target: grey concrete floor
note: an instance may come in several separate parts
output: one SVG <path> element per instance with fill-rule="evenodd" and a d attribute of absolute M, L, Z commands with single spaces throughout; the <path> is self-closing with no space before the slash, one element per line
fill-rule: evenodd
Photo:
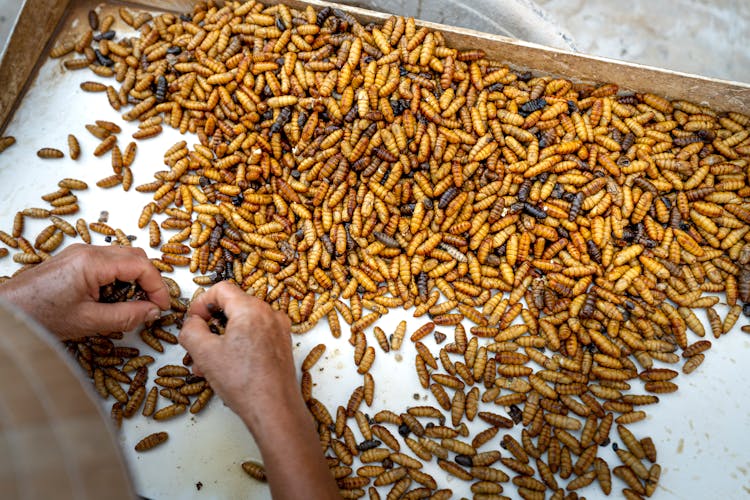
<path fill-rule="evenodd" d="M 621 0 L 536 0 L 558 23 L 572 34 L 580 51 L 592 54 L 696 74 L 750 83 L 750 3 L 746 0 L 632 0 L 625 2 Z"/>
<path fill-rule="evenodd" d="M 620 0 L 536 0 L 541 7 L 547 10 L 549 17 L 571 34 L 581 52 L 708 76 L 745 82 L 750 82 L 750 3 L 746 0 L 631 0 L 627 2 Z M 21 5 L 22 0 L 0 0 L 0 54 L 4 49 L 7 38 Z"/>

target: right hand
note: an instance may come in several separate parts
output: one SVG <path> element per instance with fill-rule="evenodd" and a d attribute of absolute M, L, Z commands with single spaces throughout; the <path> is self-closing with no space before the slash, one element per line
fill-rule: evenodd
<path fill-rule="evenodd" d="M 194 360 L 196 373 L 203 375 L 214 390 L 231 409 L 241 417 L 252 431 L 255 422 L 264 415 L 272 415 L 277 411 L 283 411 L 290 401 L 301 400 L 296 378 L 291 346 L 290 321 L 285 314 L 275 311 L 266 303 L 245 293 L 237 286 L 229 282 L 220 282 L 199 296 L 192 304 L 178 339 Z M 221 308 L 228 319 L 224 335 L 219 336 L 210 332 L 207 322 L 211 317 L 208 304 Z"/>

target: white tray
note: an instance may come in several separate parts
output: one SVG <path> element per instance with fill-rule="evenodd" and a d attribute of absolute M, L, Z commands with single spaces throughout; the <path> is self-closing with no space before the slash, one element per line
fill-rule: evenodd
<path fill-rule="evenodd" d="M 105 94 L 88 94 L 78 87 L 82 81 L 91 80 L 112 83 L 110 79 L 99 78 L 87 70 L 65 71 L 60 60 L 47 60 L 4 134 L 16 136 L 17 143 L 0 155 L 0 228 L 10 232 L 15 211 L 31 206 L 47 206 L 38 196 L 56 190 L 58 181 L 66 176 L 85 180 L 91 188 L 78 194 L 81 213 L 66 218 L 72 223 L 79 217 L 96 222 L 102 209 L 109 211 L 109 224 L 139 238 L 133 243 L 146 249 L 150 256 L 159 257 L 159 252 L 149 248 L 147 231 L 136 228 L 141 208 L 150 201 L 150 195 L 116 188 L 106 190 L 95 187 L 95 181 L 112 174 L 109 155 L 97 159 L 92 153 L 98 142 L 84 127 L 98 119 L 114 121 L 124 128 L 117 141 L 123 149 L 136 129 L 109 106 Z M 712 498 L 748 498 L 750 490 L 750 385 L 745 382 L 750 358 L 750 337 L 738 328 L 748 320 L 742 317 L 732 332 L 716 341 L 708 334 L 714 345 L 702 366 L 692 374 L 678 376 L 679 392 L 660 396 L 661 403 L 644 408 L 650 414 L 645 421 L 628 426 L 637 437 L 652 436 L 663 472 L 655 498 L 668 499 Z M 244 475 L 239 463 L 261 457 L 252 439 L 237 417 L 215 397 L 207 409 L 195 416 L 189 414 L 161 423 L 139 416 L 124 421 L 119 437 L 139 494 L 149 498 L 271 498 L 267 487 Z M 363 382 L 356 372 L 347 328 L 340 339 L 332 338 L 325 320 L 311 332 L 293 338 L 297 366 L 313 346 L 323 341 L 329 348 L 313 370 L 315 397 L 324 402 L 334 416 L 337 405 L 346 405 L 352 390 Z M 430 392 L 419 385 L 413 365 L 416 352 L 407 338 L 400 352 L 383 353 L 368 331 L 368 344 L 376 346 L 376 360 L 371 371 L 375 379 L 375 401 L 372 408 L 361 407 L 371 415 L 385 408 L 401 413 L 409 406 L 425 404 L 437 406 Z M 134 185 L 153 181 L 153 172 L 163 169 L 163 152 L 183 138 L 190 145 L 198 142 L 196 137 L 183 136 L 168 127 L 156 138 L 138 142 L 138 154 L 133 165 Z M 448 476 L 432 461 L 423 469 L 435 477 L 440 487 L 452 488 L 455 496 L 471 496 L 468 483 Z M 170 432 L 168 444 L 143 454 L 134 453 L 133 446 L 141 437 L 161 429 Z M 394 311 L 376 323 L 390 334 L 401 319 L 407 319 L 410 333 L 429 320 L 412 317 L 411 312 Z M 81 143 L 82 157 L 76 162 L 67 157 L 67 134 L 74 133 Z M 184 352 L 179 346 L 167 346 L 166 354 L 158 356 L 156 366 L 180 361 Z M 188 298 L 196 288 L 187 269 L 173 273 Z M 41 147 L 55 147 L 66 152 L 63 160 L 41 160 L 35 154 Z M 27 218 L 24 236 L 31 241 L 49 221 Z M 8 257 L 0 259 L 0 275 L 12 273 L 18 266 Z M 590 498 L 605 498 L 595 483 L 578 493 Z M 620 464 L 610 447 L 599 452 L 613 467 Z M 499 449 L 502 432 L 479 450 Z M 127 337 L 146 354 L 155 354 L 136 337 Z M 618 497 L 624 484 L 613 477 L 613 497 Z M 474 434 L 488 426 L 476 418 L 471 427 Z M 434 354 L 438 353 L 431 335 L 424 341 Z M 508 482 L 504 494 L 515 496 L 515 487 Z M 715 306 L 723 318 L 729 308 L 723 304 Z M 103 236 L 93 233 L 94 243 L 105 244 Z M 509 432 L 520 441 L 520 425 Z M 505 414 L 503 409 L 493 405 L 485 409 Z M 360 440 L 356 424 L 350 419 L 350 426 Z M 452 334 L 452 328 L 437 328 L 445 333 Z M 169 238 L 171 232 L 163 231 L 163 242 Z M 113 400 L 101 403 L 109 410 Z M 698 337 L 688 332 L 690 343 Z M 610 438 L 618 441 L 614 427 Z M 66 243 L 81 241 L 66 237 Z"/>

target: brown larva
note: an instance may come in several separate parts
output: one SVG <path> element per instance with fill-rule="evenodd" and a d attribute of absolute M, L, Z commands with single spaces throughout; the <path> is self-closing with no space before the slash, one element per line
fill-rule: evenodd
<path fill-rule="evenodd" d="M 241 465 L 246 474 L 255 479 L 262 482 L 266 482 L 267 480 L 265 470 L 262 464 L 252 461 L 244 461 Z"/>
<path fill-rule="evenodd" d="M 190 413 L 195 414 L 203 410 L 211 399 L 215 392 L 210 387 L 206 387 L 198 396 L 190 407 Z"/>
<path fill-rule="evenodd" d="M 128 399 L 127 395 L 121 387 L 118 382 L 113 379 L 109 377 L 105 377 L 104 381 L 107 391 L 117 400 L 122 403 L 126 403 Z"/>
<path fill-rule="evenodd" d="M 93 152 L 94 156 L 103 156 L 106 152 L 110 151 L 117 141 L 117 137 L 113 135 L 109 135 L 97 146 Z"/>
<path fill-rule="evenodd" d="M 186 406 L 182 404 L 175 403 L 154 412 L 153 417 L 156 420 L 164 420 L 172 418 L 185 412 Z"/>
<path fill-rule="evenodd" d="M 107 86 L 101 83 L 91 81 L 81 82 L 80 87 L 81 89 L 87 92 L 101 92 L 106 91 Z"/>
<path fill-rule="evenodd" d="M 317 362 L 324 353 L 326 349 L 325 344 L 318 344 L 310 351 L 303 361 L 301 367 L 302 371 L 309 371 Z"/>
<path fill-rule="evenodd" d="M 158 432 L 149 435 L 140 440 L 135 446 L 135 450 L 139 452 L 143 452 L 151 449 L 167 441 L 168 437 L 168 433 L 164 432 Z"/>
<path fill-rule="evenodd" d="M 11 136 L 6 136 L 4 137 L 0 137 L 0 153 L 1 153 L 8 148 L 13 145 L 16 141 L 15 137 Z"/>
<path fill-rule="evenodd" d="M 75 226 L 78 233 L 82 239 L 85 243 L 90 244 L 91 242 L 91 238 L 87 223 L 84 219 L 78 219 Z"/>
<path fill-rule="evenodd" d="M 45 159 L 58 159 L 64 157 L 64 153 L 57 149 L 49 147 L 45 147 L 37 151 L 37 157 Z"/>
<path fill-rule="evenodd" d="M 101 188 L 111 188 L 120 185 L 123 181 L 122 175 L 117 174 L 113 174 L 113 175 L 103 178 L 96 182 L 96 185 Z"/>
<path fill-rule="evenodd" d="M 108 225 L 102 222 L 92 222 L 88 224 L 88 228 L 93 231 L 106 236 L 115 236 L 115 230 Z"/>
<path fill-rule="evenodd" d="M 154 412 L 156 407 L 158 396 L 158 387 L 152 387 L 149 391 L 146 397 L 145 403 L 143 407 L 142 414 L 144 416 L 151 416 Z"/>
<path fill-rule="evenodd" d="M 88 185 L 83 181 L 77 179 L 69 178 L 65 178 L 58 182 L 58 186 L 61 188 L 66 188 L 72 190 L 84 190 L 88 188 Z"/>
<path fill-rule="evenodd" d="M 76 161 L 80 155 L 80 147 L 79 143 L 77 139 L 73 134 L 68 134 L 68 146 L 70 158 Z"/>
<path fill-rule="evenodd" d="M 141 405 L 145 399 L 146 393 L 145 387 L 141 386 L 134 390 L 123 410 L 123 416 L 126 418 L 130 418 L 139 410 Z"/>

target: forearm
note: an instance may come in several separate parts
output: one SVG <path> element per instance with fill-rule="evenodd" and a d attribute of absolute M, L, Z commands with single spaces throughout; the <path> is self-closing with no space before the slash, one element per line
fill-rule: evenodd
<path fill-rule="evenodd" d="M 281 500 L 305 498 L 310 500 L 337 499 L 341 498 L 336 484 L 327 467 L 314 426 L 314 421 L 306 409 L 298 392 L 285 404 L 277 403 L 260 417 L 252 417 L 254 421 L 249 421 L 245 416 L 241 416 L 253 434 L 261 452 L 272 495 L 275 500 Z"/>

